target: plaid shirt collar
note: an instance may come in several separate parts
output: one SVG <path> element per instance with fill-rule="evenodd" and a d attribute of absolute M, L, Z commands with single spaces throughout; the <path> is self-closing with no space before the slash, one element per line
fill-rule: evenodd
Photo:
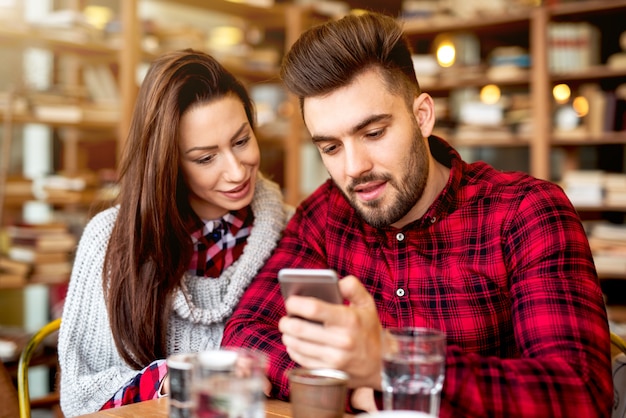
<path fill-rule="evenodd" d="M 189 273 L 199 276 L 212 277 L 216 278 L 240 256 L 251 232 L 254 217 L 252 208 L 248 206 L 237 211 L 232 211 L 227 213 L 219 219 L 211 220 L 205 220 L 197 218 L 194 231 L 191 235 L 194 250 L 189 267 Z"/>

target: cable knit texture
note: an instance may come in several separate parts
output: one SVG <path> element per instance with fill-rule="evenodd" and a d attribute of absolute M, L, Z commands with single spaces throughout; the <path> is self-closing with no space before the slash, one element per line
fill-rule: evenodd
<path fill-rule="evenodd" d="M 123 385 L 137 374 L 136 370 L 130 368 L 122 359 L 118 353 L 112 336 L 102 289 L 102 273 L 105 254 L 112 229 L 118 213 L 118 208 L 110 208 L 96 215 L 87 225 L 81 238 L 74 265 L 63 313 L 63 320 L 59 335 L 59 357 L 61 369 L 61 406 L 64 414 L 69 417 L 98 411 Z M 252 207 L 255 217 L 254 224 L 243 253 L 239 259 L 224 271 L 220 277 L 211 279 L 189 275 L 184 276 L 183 285 L 175 292 L 168 330 L 168 353 L 193 352 L 219 347 L 224 325 L 248 285 L 274 249 L 293 210 L 283 205 L 281 192 L 275 183 L 260 177 L 256 184 Z"/>

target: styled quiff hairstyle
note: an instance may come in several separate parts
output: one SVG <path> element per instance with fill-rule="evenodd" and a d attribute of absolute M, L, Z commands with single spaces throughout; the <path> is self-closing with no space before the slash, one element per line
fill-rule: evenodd
<path fill-rule="evenodd" d="M 336 21 L 331 21 L 311 28 L 303 33 L 283 59 L 281 70 L 281 77 L 287 88 L 299 98 L 301 110 L 305 98 L 322 95 L 349 84 L 356 76 L 371 68 L 377 68 L 392 93 L 404 96 L 406 102 L 410 105 L 415 97 L 421 93 L 414 68 L 409 43 L 395 19 L 378 13 L 368 13 L 360 15 L 348 15 Z"/>

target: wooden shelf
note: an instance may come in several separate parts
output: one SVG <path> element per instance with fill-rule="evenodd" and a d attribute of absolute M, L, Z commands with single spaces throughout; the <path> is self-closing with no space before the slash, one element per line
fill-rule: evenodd
<path fill-rule="evenodd" d="M 519 76 L 515 76 L 504 78 L 491 78 L 485 75 L 485 70 L 475 73 L 470 68 L 471 74 L 461 74 L 457 77 L 440 77 L 436 80 L 432 82 L 427 81 L 423 83 L 420 81 L 420 86 L 424 92 L 443 92 L 465 87 L 481 87 L 490 84 L 495 84 L 499 86 L 524 86 L 530 84 L 530 74 Z"/>
<path fill-rule="evenodd" d="M 555 146 L 591 146 L 611 144 L 626 144 L 626 131 L 621 132 L 606 132 L 599 136 L 593 136 L 590 134 L 573 134 L 571 138 L 567 138 L 564 133 L 557 137 L 551 137 L 551 144 Z"/>
<path fill-rule="evenodd" d="M 576 210 L 579 212 L 626 212 L 626 205 L 622 206 L 614 205 L 606 205 L 590 206 L 576 205 Z"/>
<path fill-rule="evenodd" d="M 55 37 L 43 31 L 39 31 L 31 29 L 13 29 L 4 27 L 0 27 L 0 44 L 23 47 L 25 46 L 40 47 L 52 50 L 56 52 L 80 55 L 82 57 L 91 57 L 104 56 L 110 59 L 119 53 L 119 48 L 112 47 L 102 42 L 87 41 L 83 42 Z M 68 30 L 67 37 L 71 36 L 72 32 Z"/>
<path fill-rule="evenodd" d="M 222 0 L 176 0 L 176 3 L 179 4 L 239 17 L 245 20 L 253 22 L 257 25 L 266 28 L 285 28 L 286 5 L 278 4 L 271 7 L 262 7 L 251 5 L 244 3 L 240 3 Z"/>
<path fill-rule="evenodd" d="M 587 0 L 589 1 L 566 2 L 562 2 L 552 5 L 547 5 L 546 7 L 552 18 L 565 18 L 570 19 L 573 17 L 583 17 L 588 18 L 590 14 L 613 14 L 617 12 L 622 12 L 626 11 L 626 3 L 622 0 Z"/>
<path fill-rule="evenodd" d="M 58 121 L 38 118 L 33 115 L 14 115 L 11 119 L 13 123 L 22 124 L 44 124 L 55 128 L 68 127 L 77 128 L 83 130 L 100 130 L 104 129 L 109 130 L 113 130 L 117 129 L 119 124 L 117 121 L 113 122 L 105 121 L 86 121 L 74 122 Z M 2 119 L 0 119 L 0 124 L 2 123 Z"/>
<path fill-rule="evenodd" d="M 513 136 L 515 137 L 489 138 L 485 138 L 473 140 L 458 138 L 453 135 L 446 136 L 454 146 L 469 147 L 485 147 L 489 146 L 504 147 L 528 147 L 530 144 L 530 139 L 528 138 Z"/>
<path fill-rule="evenodd" d="M 430 37 L 445 32 L 473 31 L 482 33 L 486 33 L 502 31 L 528 30 L 531 18 L 530 10 L 527 11 L 514 13 L 507 15 L 486 15 L 479 18 L 466 19 L 452 16 L 423 19 L 409 19 L 401 20 L 405 33 L 412 38 L 420 36 L 425 37 Z"/>
<path fill-rule="evenodd" d="M 626 68 L 622 69 L 613 69 L 603 65 L 595 66 L 584 71 L 574 72 L 570 73 L 550 74 L 550 80 L 554 83 L 577 81 L 581 81 L 617 78 L 622 78 L 626 77 Z"/>

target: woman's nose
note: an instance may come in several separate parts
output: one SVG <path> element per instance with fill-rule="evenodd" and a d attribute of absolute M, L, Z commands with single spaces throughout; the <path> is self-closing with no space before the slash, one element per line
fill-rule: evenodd
<path fill-rule="evenodd" d="M 235 155 L 229 152 L 226 157 L 225 177 L 228 181 L 235 182 L 239 182 L 245 179 L 245 168 L 241 160 Z"/>

